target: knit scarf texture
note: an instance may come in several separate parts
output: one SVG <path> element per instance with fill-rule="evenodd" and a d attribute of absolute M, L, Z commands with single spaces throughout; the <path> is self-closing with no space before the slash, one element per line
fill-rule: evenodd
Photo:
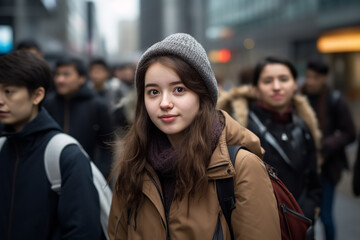
<path fill-rule="evenodd" d="M 147 156 L 147 160 L 156 172 L 160 180 L 163 193 L 165 206 L 165 210 L 168 211 L 174 196 L 176 184 L 176 168 L 178 159 L 178 155 L 176 151 L 172 146 L 166 135 L 162 132 L 160 130 L 156 129 L 152 135 L 149 144 L 149 148 Z M 211 140 L 212 152 L 216 147 L 217 143 L 223 129 L 223 125 L 217 116 L 213 124 L 213 130 L 211 136 Z"/>

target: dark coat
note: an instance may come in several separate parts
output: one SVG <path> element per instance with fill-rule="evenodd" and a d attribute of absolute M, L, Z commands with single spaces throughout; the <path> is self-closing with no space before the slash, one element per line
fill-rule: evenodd
<path fill-rule="evenodd" d="M 249 119 L 248 129 L 253 132 L 260 138 L 261 145 L 266 151 L 263 160 L 275 168 L 279 178 L 282 180 L 298 202 L 304 213 L 309 218 L 314 219 L 315 213 L 315 208 L 319 206 L 321 198 L 321 188 L 320 179 L 317 170 L 316 150 L 314 142 L 309 130 L 303 120 L 297 117 L 295 113 L 291 114 L 289 122 L 285 123 L 277 123 L 273 121 L 273 114 L 270 112 L 254 104 L 250 111 L 256 114 L 259 119 L 269 132 L 276 140 L 280 147 L 290 160 L 290 164 L 286 162 L 276 149 L 265 139 L 264 135 L 260 132 L 259 127 L 255 122 Z M 283 136 L 286 136 L 285 141 Z"/>
<path fill-rule="evenodd" d="M 62 186 L 60 195 L 53 191 L 46 175 L 43 156 L 45 148 L 50 138 L 61 130 L 56 123 L 49 115 L 46 110 L 42 109 L 36 118 L 29 123 L 19 132 L 5 132 L 6 126 L 1 134 L 7 138 L 0 152 L 0 239 L 35 239 L 39 240 L 58 239 L 101 239 L 101 233 L 99 199 L 96 190 L 92 182 L 91 171 L 89 161 L 77 146 L 73 145 L 66 147 L 61 154 L 60 165 L 62 180 Z"/>
<path fill-rule="evenodd" d="M 292 98 L 293 107 L 291 117 L 288 122 L 275 124 L 272 118 L 272 113 L 268 112 L 257 106 L 250 108 L 252 102 L 257 102 L 257 98 L 252 86 L 246 86 L 235 88 L 227 93 L 223 93 L 218 102 L 218 107 L 225 110 L 245 127 L 247 127 L 259 137 L 262 146 L 265 150 L 264 161 L 268 163 L 275 168 L 279 177 L 294 196 L 307 217 L 314 219 L 316 208 L 320 206 L 321 196 L 321 187 L 318 169 L 320 160 L 318 150 L 321 136 L 314 113 L 305 97 L 297 94 Z M 279 153 L 264 137 L 260 132 L 258 126 L 248 117 L 251 110 L 255 113 L 261 122 L 274 137 L 277 141 L 292 163 L 291 166 L 285 162 L 283 158 Z M 286 134 L 288 141 L 283 141 L 281 137 L 282 133 Z"/>
<path fill-rule="evenodd" d="M 109 176 L 111 165 L 112 155 L 111 150 L 107 143 L 113 142 L 113 133 L 114 129 L 107 104 L 96 93 L 89 89 L 87 85 L 83 85 L 75 95 L 70 99 L 66 99 L 62 96 L 54 92 L 47 97 L 44 103 L 45 107 L 58 124 L 62 127 L 63 131 L 76 138 L 106 178 Z"/>
<path fill-rule="evenodd" d="M 353 187 L 353 191 L 355 195 L 356 196 L 360 196 L 360 136 L 359 134 L 358 141 L 357 158 L 356 158 L 354 166 L 353 175 L 353 184 L 352 182 Z"/>
<path fill-rule="evenodd" d="M 342 98 L 339 92 L 330 90 L 328 88 L 324 88 L 323 92 L 319 95 L 308 95 L 309 100 L 311 105 L 317 114 L 323 135 L 322 147 L 322 151 L 324 158 L 324 162 L 322 166 L 322 175 L 330 180 L 335 186 L 340 180 L 342 171 L 349 168 L 349 165 L 345 151 L 346 146 L 355 140 L 356 134 L 355 126 L 349 109 L 346 103 Z"/>

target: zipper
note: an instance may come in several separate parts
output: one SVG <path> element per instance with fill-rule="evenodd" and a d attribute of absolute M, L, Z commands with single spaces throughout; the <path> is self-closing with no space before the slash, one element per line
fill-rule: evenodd
<path fill-rule="evenodd" d="M 285 204 L 283 204 L 281 205 L 282 211 L 285 215 L 288 211 L 291 214 L 295 215 L 297 217 L 306 222 L 312 223 L 312 220 L 301 214 L 293 210 L 288 208 Z"/>
<path fill-rule="evenodd" d="M 14 143 L 15 150 L 16 154 L 15 165 L 13 175 L 12 190 L 11 199 L 11 203 L 9 211 L 9 218 L 8 235 L 8 240 L 12 239 L 11 238 L 11 234 L 13 219 L 13 215 L 15 192 L 16 179 L 17 171 L 19 163 L 19 151 L 17 145 Z"/>
<path fill-rule="evenodd" d="M 163 196 L 161 192 L 161 189 L 160 188 L 153 177 L 150 173 L 151 172 L 147 172 L 148 175 L 151 180 L 155 186 L 158 191 L 159 194 L 161 198 L 164 209 L 166 222 L 167 238 L 167 240 L 168 240 L 172 239 L 170 238 L 169 227 L 169 214 L 166 210 L 165 208 L 165 204 Z M 164 222 L 163 224 L 165 225 Z M 170 212 L 170 209 L 169 210 Z"/>

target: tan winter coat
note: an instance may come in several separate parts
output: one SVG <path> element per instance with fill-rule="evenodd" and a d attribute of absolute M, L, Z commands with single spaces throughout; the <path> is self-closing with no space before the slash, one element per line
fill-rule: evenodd
<path fill-rule="evenodd" d="M 230 114 L 233 118 L 239 122 L 242 126 L 247 127 L 248 123 L 249 107 L 249 102 L 257 99 L 255 92 L 254 87 L 250 85 L 243 86 L 231 89 L 230 91 L 221 95 L 218 100 L 217 107 L 224 110 Z M 317 118 L 306 97 L 299 94 L 295 94 L 292 100 L 295 113 L 303 120 L 308 127 L 313 137 L 318 152 L 320 152 L 321 146 L 321 132 L 319 128 Z M 318 153 L 318 166 L 320 167 L 322 160 L 320 153 Z"/>
<path fill-rule="evenodd" d="M 188 201 L 187 195 L 180 201 L 173 201 L 170 210 L 168 222 L 166 222 L 164 208 L 160 195 L 153 181 L 159 186 L 162 186 L 155 172 L 150 165 L 147 166 L 148 174 L 144 175 L 143 193 L 146 197 L 144 202 L 137 211 L 136 220 L 132 214 L 128 225 L 127 212 L 122 206 L 121 198 L 114 194 L 109 221 L 109 231 L 110 239 L 132 239 L 136 240 L 145 239 L 167 239 L 167 228 L 169 228 L 170 239 L 212 239 L 217 225 L 218 216 L 220 215 L 223 239 L 231 239 L 225 218 L 222 214 L 216 191 L 216 184 L 214 180 L 225 178 L 234 177 L 236 207 L 232 213 L 232 223 L 235 239 L 248 240 L 280 240 L 281 236 L 278 211 L 271 183 L 263 163 L 260 159 L 264 153 L 257 137 L 245 128 L 241 126 L 226 113 L 222 112 L 225 117 L 225 126 L 209 164 L 208 171 L 209 185 L 205 195 L 196 195 Z M 235 169 L 231 163 L 227 149 L 227 145 L 242 145 L 248 148 L 251 152 L 241 149 L 237 155 Z M 153 178 L 153 180 L 149 177 L 149 173 Z"/>

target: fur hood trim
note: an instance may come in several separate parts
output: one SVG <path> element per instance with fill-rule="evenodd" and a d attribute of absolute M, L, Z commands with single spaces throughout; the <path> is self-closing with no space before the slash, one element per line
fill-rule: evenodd
<path fill-rule="evenodd" d="M 250 85 L 234 88 L 227 92 L 224 92 L 220 97 L 218 101 L 217 107 L 226 111 L 242 125 L 246 127 L 248 123 L 249 107 L 249 102 L 253 100 L 257 100 L 257 98 L 254 87 Z M 299 94 L 295 94 L 292 100 L 294 109 L 296 114 L 302 119 L 309 128 L 314 140 L 317 149 L 320 150 L 321 148 L 321 132 L 319 128 L 317 119 L 315 113 L 311 107 L 306 97 Z"/>

